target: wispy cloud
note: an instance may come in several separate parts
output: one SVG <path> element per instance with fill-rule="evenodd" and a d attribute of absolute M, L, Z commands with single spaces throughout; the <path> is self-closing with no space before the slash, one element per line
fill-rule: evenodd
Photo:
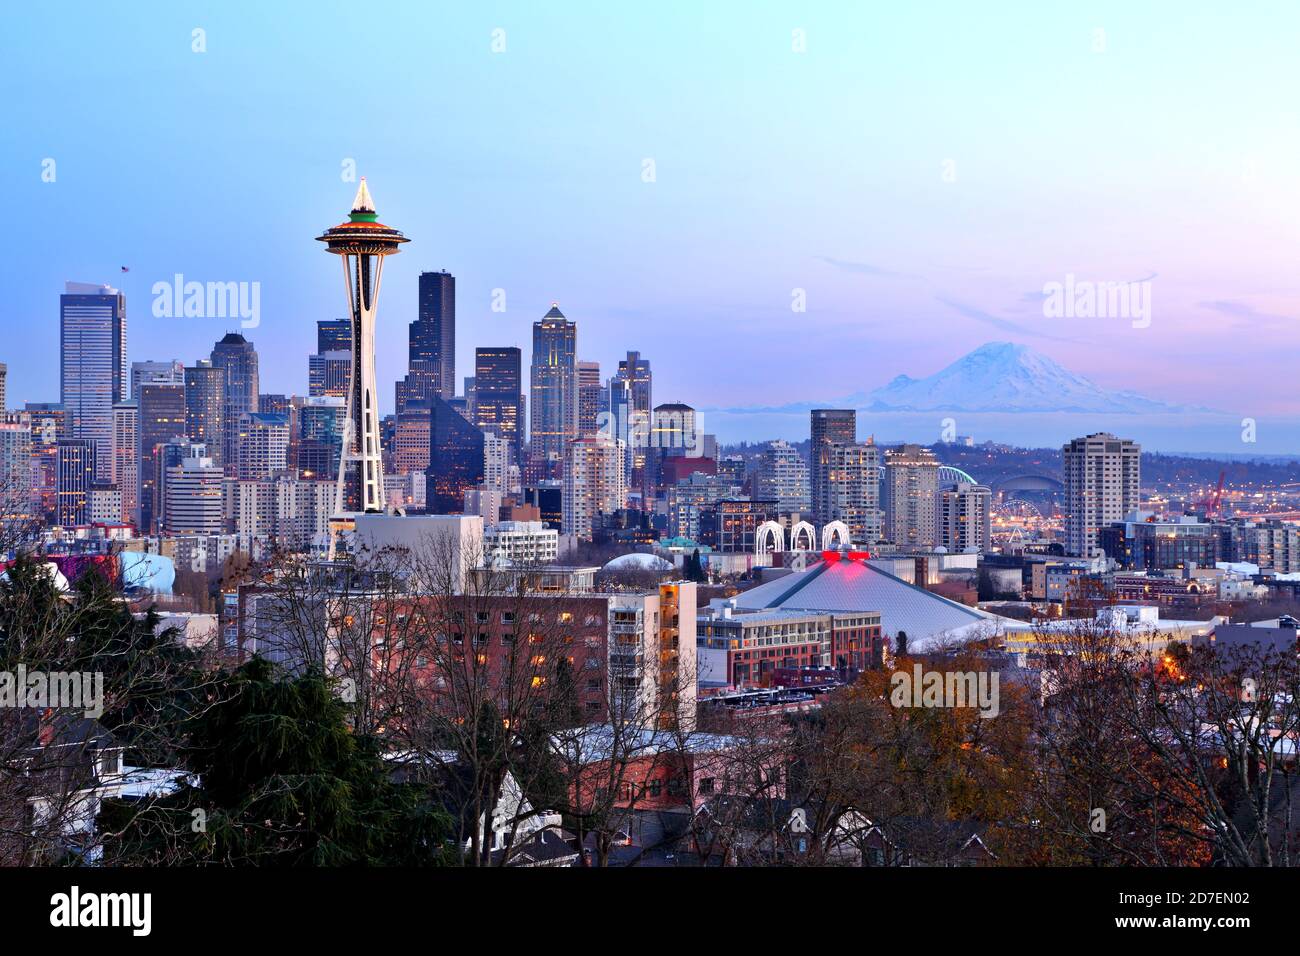
<path fill-rule="evenodd" d="M 1295 325 L 1297 320 L 1293 317 L 1284 316 L 1259 311 L 1253 306 L 1238 300 L 1212 300 L 1198 303 L 1198 307 L 1236 319 L 1233 328 L 1258 328 L 1262 326 Z"/>
<path fill-rule="evenodd" d="M 910 274 L 891 270 L 869 263 L 838 259 L 825 256 L 818 256 L 814 258 L 844 272 L 880 277 L 893 278 L 916 278 Z"/>
<path fill-rule="evenodd" d="M 937 300 L 965 317 L 1017 335 L 1028 336 L 1063 342 L 1077 342 L 1077 339 L 1057 335 L 999 317 L 967 304 L 941 296 L 936 296 Z"/>

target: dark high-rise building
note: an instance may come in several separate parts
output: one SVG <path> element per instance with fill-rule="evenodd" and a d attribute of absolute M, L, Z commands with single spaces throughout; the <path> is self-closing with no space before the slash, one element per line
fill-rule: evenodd
<path fill-rule="evenodd" d="M 626 471 L 629 488 L 646 496 L 652 491 L 654 464 L 651 460 L 649 440 L 652 428 L 652 376 L 650 364 L 638 351 L 629 351 L 625 359 L 620 361 L 610 387 L 610 409 L 618 429 L 613 435 L 625 442 Z"/>
<path fill-rule="evenodd" d="M 231 332 L 218 342 L 211 353 L 211 361 L 214 366 L 224 369 L 226 374 L 224 411 L 222 460 L 226 472 L 230 475 L 237 456 L 237 445 L 241 415 L 259 412 L 259 375 L 258 356 L 252 343 L 247 341 L 241 334 Z"/>
<path fill-rule="evenodd" d="M 90 491 L 96 471 L 97 441 L 88 438 L 80 439 L 59 439 L 56 444 L 57 479 L 56 488 L 56 521 L 59 526 L 68 527 L 88 524 L 90 520 Z"/>
<path fill-rule="evenodd" d="M 419 277 L 418 302 L 418 318 L 410 324 L 409 341 L 409 358 L 411 374 L 420 374 L 428 377 L 434 391 L 428 395 L 449 399 L 455 396 L 455 277 L 444 270 L 439 272 L 422 272 Z M 417 367 L 416 362 L 428 363 Z"/>
<path fill-rule="evenodd" d="M 577 437 L 578 415 L 576 364 L 576 324 L 566 319 L 554 303 L 542 319 L 534 323 L 530 383 L 531 419 L 529 433 L 529 475 L 535 479 L 562 478 L 567 443 Z"/>
<path fill-rule="evenodd" d="M 184 369 L 185 383 L 186 435 L 192 442 L 206 445 L 206 455 L 216 466 L 221 467 L 224 439 L 224 415 L 226 396 L 225 369 L 215 366 L 209 361 L 200 360 L 195 366 Z"/>
<path fill-rule="evenodd" d="M 289 416 L 292 410 L 292 401 L 290 396 L 280 393 L 261 393 L 259 397 L 259 412 Z"/>
<path fill-rule="evenodd" d="M 856 412 L 852 409 L 815 409 L 811 411 L 810 484 L 812 509 L 817 523 L 824 524 L 831 520 L 827 495 L 827 478 L 830 467 L 831 445 L 856 443 Z"/>
<path fill-rule="evenodd" d="M 158 480 L 161 473 L 157 456 L 159 446 L 179 440 L 185 440 L 187 424 L 185 389 L 183 385 L 156 384 L 140 386 L 138 422 L 140 491 L 139 497 L 141 518 L 140 529 L 146 533 L 152 530 L 158 513 Z"/>
<path fill-rule="evenodd" d="M 524 489 L 524 503 L 537 508 L 541 519 L 548 527 L 558 531 L 562 529 L 563 521 L 563 491 L 562 482 L 549 480 Z"/>
<path fill-rule="evenodd" d="M 341 397 L 319 396 L 296 400 L 299 404 L 294 408 L 297 413 L 298 439 L 293 451 L 295 465 L 301 478 L 311 480 L 336 480 L 342 448 L 342 432 L 346 416 L 345 399 Z"/>
<path fill-rule="evenodd" d="M 626 358 L 619 361 L 617 375 L 618 379 L 628 383 L 631 394 L 632 409 L 649 413 L 652 408 L 652 376 L 650 362 L 642 357 L 638 351 L 629 351 Z"/>
<path fill-rule="evenodd" d="M 426 475 L 427 480 L 426 491 L 427 511 L 432 514 L 463 514 L 465 491 L 484 483 L 484 436 L 482 431 L 470 423 L 445 400 L 435 398 L 431 404 L 430 427 L 430 462 Z"/>
<path fill-rule="evenodd" d="M 117 289 L 104 285 L 69 282 L 60 298 L 60 341 L 61 401 L 66 411 L 69 437 L 89 439 L 96 443 L 95 465 L 100 479 L 108 480 L 112 475 L 113 405 L 126 398 L 127 378 L 125 297 Z"/>
<path fill-rule="evenodd" d="M 598 418 L 602 402 L 602 386 L 599 363 L 594 361 L 578 361 L 577 366 L 578 404 L 578 431 L 580 436 L 594 435 L 598 429 Z"/>
<path fill-rule="evenodd" d="M 516 347 L 488 347 L 476 349 L 473 414 L 476 425 L 481 429 L 493 432 L 510 443 L 513 462 L 520 463 L 523 428 L 521 366 L 521 350 Z"/>
<path fill-rule="evenodd" d="M 411 361 L 407 375 L 395 383 L 395 411 L 399 414 L 405 411 L 411 404 L 426 404 L 436 397 L 441 397 L 437 385 L 436 363 L 425 359 Z"/>
<path fill-rule="evenodd" d="M 350 352 L 351 344 L 351 329 L 350 320 L 346 318 L 336 318 L 338 319 L 318 320 L 317 343 L 317 354 L 335 351 Z"/>
<path fill-rule="evenodd" d="M 317 325 L 317 352 L 308 357 L 308 396 L 344 397 L 347 391 L 351 369 L 351 326 L 349 318 L 318 320 Z"/>

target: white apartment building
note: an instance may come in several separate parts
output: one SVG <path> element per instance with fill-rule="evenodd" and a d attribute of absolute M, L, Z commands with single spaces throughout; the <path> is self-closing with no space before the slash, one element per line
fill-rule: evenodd
<path fill-rule="evenodd" d="M 775 439 L 761 455 L 754 476 L 754 498 L 761 500 L 775 500 L 777 511 L 782 514 L 797 513 L 808 515 L 811 511 L 810 475 L 808 465 L 801 454 L 787 442 Z"/>
<path fill-rule="evenodd" d="M 1101 528 L 1123 521 L 1128 514 L 1140 508 L 1140 446 L 1131 440 L 1121 439 L 1110 433 L 1098 433 L 1073 440 L 1062 448 L 1066 520 L 1065 547 L 1067 556 L 1092 557 L 1100 553 L 1099 532 Z"/>
<path fill-rule="evenodd" d="M 884 496 L 885 518 L 885 538 L 901 548 L 931 549 L 936 545 L 938 536 L 936 513 L 939 461 L 929 449 L 915 444 L 905 444 L 897 448 L 887 450 L 885 456 L 885 479 Z"/>
<path fill-rule="evenodd" d="M 938 544 L 952 553 L 983 552 L 989 549 L 991 542 L 991 506 L 992 494 L 990 488 L 965 482 L 957 482 L 939 492 L 937 502 Z"/>
<path fill-rule="evenodd" d="M 608 609 L 609 700 L 612 720 L 629 720 L 666 728 L 676 724 L 689 731 L 694 728 L 698 682 L 696 629 L 697 613 L 697 586 L 689 581 L 664 584 L 652 593 L 610 594 Z"/>
<path fill-rule="evenodd" d="M 485 559 L 495 564 L 500 563 L 520 567 L 534 567 L 553 562 L 558 559 L 559 531 L 547 527 L 542 521 L 505 521 L 488 528 L 484 535 Z"/>
<path fill-rule="evenodd" d="M 235 534 L 262 536 L 292 550 L 305 550 L 327 546 L 329 533 L 329 522 L 334 506 L 335 483 L 331 481 L 302 480 L 289 473 L 284 473 L 265 480 L 243 480 L 229 477 L 224 483 L 224 522 L 226 529 Z"/>
<path fill-rule="evenodd" d="M 852 541 L 864 547 L 871 547 L 883 537 L 883 517 L 880 505 L 880 455 L 878 447 L 870 443 L 828 443 L 821 448 L 826 470 L 822 486 L 823 501 L 817 504 L 818 513 L 824 516 L 826 522 L 841 520 L 849 527 Z"/>
<path fill-rule="evenodd" d="M 286 468 L 289 442 L 289 425 L 286 417 L 272 414 L 250 413 L 242 416 L 239 420 L 235 476 L 241 479 L 250 480 L 265 479 Z"/>
<path fill-rule="evenodd" d="M 571 440 L 567 447 L 567 465 L 564 471 L 562 494 L 562 528 L 564 533 L 582 540 L 591 540 L 596 514 L 611 513 L 627 506 L 627 496 L 622 443 L 602 434 Z"/>
<path fill-rule="evenodd" d="M 225 529 L 223 495 L 224 473 L 209 457 L 188 456 L 182 459 L 179 464 L 166 468 L 164 484 L 164 529 L 169 534 L 221 534 Z M 121 502 L 119 497 L 118 508 L 120 514 Z"/>

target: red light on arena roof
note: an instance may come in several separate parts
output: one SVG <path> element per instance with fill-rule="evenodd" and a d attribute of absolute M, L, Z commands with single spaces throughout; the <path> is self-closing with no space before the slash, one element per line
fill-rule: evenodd
<path fill-rule="evenodd" d="M 869 560 L 871 556 L 870 552 L 866 551 L 847 551 L 827 550 L 822 552 L 822 560 L 826 562 L 830 563 L 842 560 L 855 561 Z"/>

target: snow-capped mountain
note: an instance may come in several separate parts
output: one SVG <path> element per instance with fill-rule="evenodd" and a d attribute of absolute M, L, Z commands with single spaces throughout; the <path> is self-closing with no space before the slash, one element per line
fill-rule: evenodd
<path fill-rule="evenodd" d="M 859 407 L 883 411 L 1052 412 L 1128 413 L 1177 412 L 1185 409 L 1128 391 L 1109 391 L 1026 346 L 1005 342 L 991 342 L 979 347 L 933 375 L 918 379 L 903 375 L 866 395 L 860 394 L 845 400 Z"/>

